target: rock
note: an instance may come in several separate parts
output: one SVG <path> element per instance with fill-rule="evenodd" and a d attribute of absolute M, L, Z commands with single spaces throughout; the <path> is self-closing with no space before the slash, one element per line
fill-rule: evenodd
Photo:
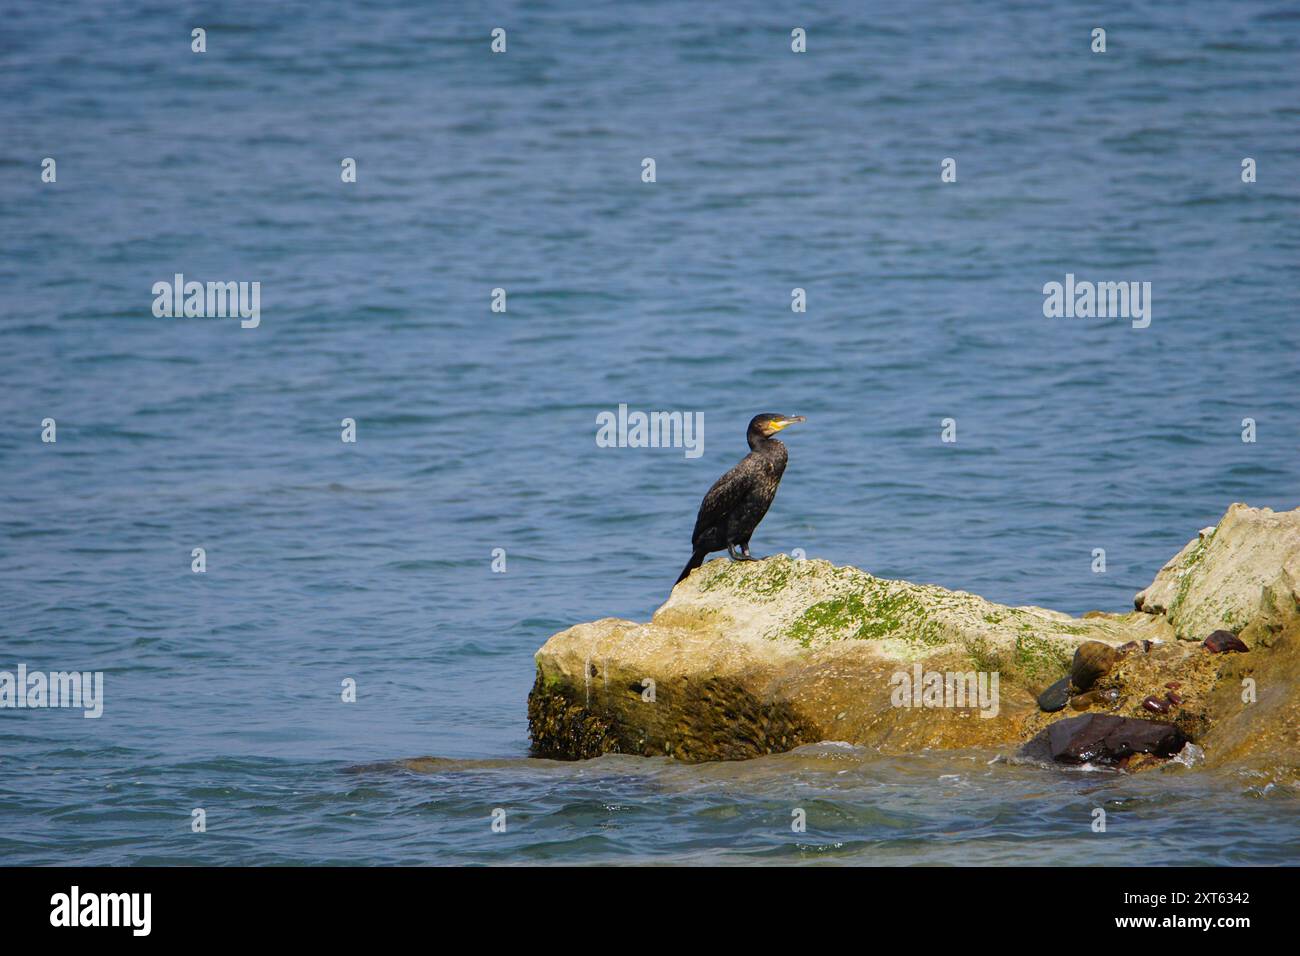
<path fill-rule="evenodd" d="M 1205 664 L 1189 659 L 1167 676 L 1180 680 L 1184 703 L 1177 718 L 1206 753 L 1203 767 L 1245 769 L 1262 777 L 1295 786 L 1300 785 L 1300 623 L 1300 509 L 1281 513 L 1234 504 L 1214 529 L 1206 529 L 1160 571 L 1152 585 L 1138 595 L 1135 603 L 1145 612 L 1168 621 L 1180 637 L 1193 641 L 1214 630 L 1234 632 L 1250 653 L 1199 654 Z"/>
<path fill-rule="evenodd" d="M 1084 711 L 1094 706 L 1114 703 L 1120 696 L 1119 691 L 1113 688 L 1106 690 L 1094 690 L 1071 698 L 1069 702 L 1071 709 L 1078 711 Z"/>
<path fill-rule="evenodd" d="M 1216 630 L 1204 639 L 1203 646 L 1213 653 L 1242 652 L 1248 652 L 1249 648 L 1232 632 L 1224 630 Z"/>
<path fill-rule="evenodd" d="M 1055 712 L 1063 709 L 1070 700 L 1071 692 L 1071 679 L 1068 675 L 1051 685 L 1039 695 L 1036 702 L 1041 710 L 1045 712 Z"/>
<path fill-rule="evenodd" d="M 1041 608 L 1001 606 L 969 593 L 876 577 L 857 569 L 778 555 L 754 562 L 709 561 L 679 584 L 648 624 L 610 618 L 576 626 L 552 636 L 536 655 L 537 677 L 529 699 L 530 730 L 536 754 L 573 759 L 609 752 L 674 756 L 689 761 L 747 758 L 830 739 L 902 753 L 923 749 L 1002 745 L 1026 739 L 1025 716 L 1039 713 L 1033 699 L 1040 689 L 1066 676 L 1076 647 L 1086 639 L 1113 644 L 1145 635 L 1170 637 L 1166 623 L 1137 612 L 1084 620 Z M 963 706 L 929 706 L 914 686 L 929 675 L 960 674 L 997 685 L 996 700 L 983 708 L 966 698 Z M 653 694 L 631 690 L 653 680 Z"/>
<path fill-rule="evenodd" d="M 1169 709 L 1169 705 L 1166 701 L 1159 699 L 1152 695 L 1145 698 L 1142 703 L 1143 708 L 1153 713 L 1160 714 L 1166 713 Z"/>
<path fill-rule="evenodd" d="M 1137 601 L 1140 611 L 1075 618 L 1035 606 L 1006 607 L 965 592 L 875 577 L 858 569 L 778 556 L 757 562 L 711 561 L 682 582 L 647 624 L 609 618 L 558 632 L 540 649 L 528 711 L 534 750 L 538 755 L 572 759 L 612 752 L 667 755 L 690 761 L 749 758 L 823 740 L 838 740 L 899 754 L 927 748 L 998 747 L 1027 740 L 1063 720 L 1071 673 L 1089 688 L 1076 687 L 1080 707 L 1106 707 L 1084 717 L 1150 718 L 1143 702 L 1150 696 L 1169 707 L 1166 690 L 1180 690 L 1171 722 L 1206 751 L 1203 767 L 1243 766 L 1300 781 L 1300 605 L 1292 541 L 1300 525 L 1300 511 L 1279 513 L 1234 504 L 1217 528 L 1208 530 L 1163 568 Z M 1197 644 L 1204 622 L 1226 619 L 1250 654 L 1208 654 Z"/>
<path fill-rule="evenodd" d="M 1080 692 L 1090 690 L 1096 680 L 1109 672 L 1121 655 L 1115 647 L 1096 641 L 1085 641 L 1076 648 L 1072 663 L 1070 679 L 1075 689 Z"/>
<path fill-rule="evenodd" d="M 1038 759 L 1047 758 L 1057 762 L 1072 764 L 1091 763 L 1118 764 L 1135 754 L 1149 754 L 1163 758 L 1173 757 L 1188 742 L 1186 737 L 1176 725 L 1149 720 L 1100 714 L 1092 714 L 1058 720 L 1023 747 L 1022 754 Z"/>
<path fill-rule="evenodd" d="M 1239 633 L 1247 622 L 1270 610 L 1269 605 L 1294 592 L 1300 576 L 1300 510 L 1276 513 L 1267 508 L 1258 509 L 1234 503 L 1215 527 L 1204 529 L 1161 569 L 1152 584 L 1134 598 L 1137 610 L 1166 617 L 1179 638 L 1192 639 L 1220 628 Z"/>

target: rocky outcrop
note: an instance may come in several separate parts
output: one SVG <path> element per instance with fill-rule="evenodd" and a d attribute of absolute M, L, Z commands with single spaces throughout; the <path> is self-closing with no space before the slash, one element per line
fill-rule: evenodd
<path fill-rule="evenodd" d="M 1036 607 L 1008 607 L 936 586 L 882 579 L 855 568 L 778 556 L 751 563 L 717 559 L 692 572 L 647 624 L 609 618 L 554 634 L 537 654 L 538 675 L 529 700 L 530 729 L 537 754 L 580 759 L 608 752 L 671 755 L 687 761 L 746 758 L 823 740 L 846 741 L 891 752 L 1025 743 L 1057 721 L 1088 713 L 1164 722 L 1203 747 L 1208 763 L 1249 760 L 1287 767 L 1299 765 L 1300 613 L 1296 585 L 1300 566 L 1300 510 L 1281 513 L 1234 504 L 1215 528 L 1206 530 L 1169 562 L 1126 614 L 1091 613 L 1079 618 Z M 1231 630 L 1251 649 L 1245 653 L 1213 653 L 1200 644 L 1214 630 Z M 1045 713 L 1035 699 L 1056 683 L 1060 711 Z M 1255 701 L 1247 698 L 1253 674 Z"/>

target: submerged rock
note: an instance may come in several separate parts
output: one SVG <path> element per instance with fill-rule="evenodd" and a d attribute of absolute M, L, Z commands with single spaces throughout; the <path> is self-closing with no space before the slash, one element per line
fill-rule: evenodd
<path fill-rule="evenodd" d="M 536 754 L 578 759 L 611 752 L 664 755 L 690 761 L 746 758 L 830 739 L 897 753 L 924 749 L 1018 745 L 1061 721 L 1072 688 L 1080 707 L 1106 707 L 1085 717 L 1150 718 L 1142 703 L 1148 696 L 1169 707 L 1168 689 L 1180 690 L 1171 724 L 1205 749 L 1205 765 L 1243 764 L 1300 773 L 1300 510 L 1280 514 L 1234 504 L 1217 527 L 1204 532 L 1161 570 L 1130 613 L 1074 617 L 1037 607 L 1007 607 L 965 592 L 875 577 L 859 569 L 779 556 L 756 562 L 709 561 L 682 582 L 647 624 L 610 618 L 572 627 L 551 637 L 536 655 L 537 677 L 529 699 L 530 730 Z M 1251 654 L 1208 654 L 1196 643 L 1208 630 L 1232 628 Z"/>
<path fill-rule="evenodd" d="M 1024 756 L 1070 764 L 1093 763 L 1113 765 L 1122 763 L 1134 754 L 1150 754 L 1164 759 L 1177 754 L 1187 742 L 1187 738 L 1176 725 L 1156 721 L 1099 714 L 1067 718 L 1057 721 L 1033 738 L 1021 751 Z"/>
<path fill-rule="evenodd" d="M 1213 653 L 1246 652 L 1250 649 L 1232 632 L 1225 630 L 1217 630 L 1206 637 L 1203 646 Z"/>

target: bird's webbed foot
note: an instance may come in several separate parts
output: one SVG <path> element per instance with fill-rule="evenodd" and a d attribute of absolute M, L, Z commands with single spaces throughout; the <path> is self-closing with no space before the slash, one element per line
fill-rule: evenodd
<path fill-rule="evenodd" d="M 758 560 L 751 555 L 747 545 L 729 545 L 728 548 L 729 553 L 734 560 L 743 561 L 754 561 Z M 739 547 L 739 554 L 733 549 Z"/>

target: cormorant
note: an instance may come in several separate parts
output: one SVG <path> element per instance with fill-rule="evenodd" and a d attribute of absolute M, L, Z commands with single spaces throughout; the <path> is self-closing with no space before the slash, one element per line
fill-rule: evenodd
<path fill-rule="evenodd" d="M 752 534 L 772 503 L 788 460 L 785 444 L 771 437 L 789 425 L 806 421 L 804 417 L 766 413 L 757 415 L 750 421 L 747 432 L 750 453 L 713 485 L 702 501 L 692 536 L 693 554 L 675 583 L 681 583 L 711 552 L 726 549 L 733 560 L 756 560 L 749 553 L 748 544 Z"/>

